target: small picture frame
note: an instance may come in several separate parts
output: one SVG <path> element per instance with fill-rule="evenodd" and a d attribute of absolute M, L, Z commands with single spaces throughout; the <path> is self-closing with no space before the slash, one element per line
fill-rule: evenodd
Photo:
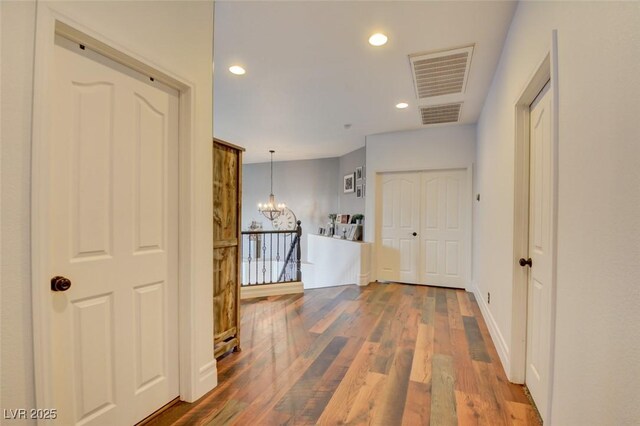
<path fill-rule="evenodd" d="M 357 167 L 355 172 L 356 176 L 356 180 L 358 181 L 362 180 L 364 176 L 363 173 L 363 167 L 361 166 L 359 167 Z"/>
<path fill-rule="evenodd" d="M 361 185 L 356 185 L 356 197 L 359 198 L 363 198 L 363 185 L 359 184 Z"/>
<path fill-rule="evenodd" d="M 344 176 L 343 188 L 344 192 L 345 193 L 351 193 L 355 192 L 355 173 L 351 173 Z"/>
<path fill-rule="evenodd" d="M 342 214 L 338 216 L 340 217 L 339 223 L 344 224 L 349 224 L 350 215 L 346 214 Z"/>

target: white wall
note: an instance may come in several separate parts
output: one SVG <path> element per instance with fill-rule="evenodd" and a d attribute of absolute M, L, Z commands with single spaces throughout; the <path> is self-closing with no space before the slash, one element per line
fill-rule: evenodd
<path fill-rule="evenodd" d="M 293 210 L 301 224 L 303 230 L 302 249 L 302 262 L 307 260 L 307 234 L 312 233 L 317 233 L 320 226 L 325 227 L 329 221 L 328 214 L 338 212 L 338 183 L 343 181 L 339 173 L 339 158 L 326 158 L 326 159 L 274 162 L 274 192 L 277 202 L 283 202 Z M 243 164 L 242 229 L 246 230 L 253 220 L 262 222 L 264 230 L 272 230 L 270 222 L 261 214 L 257 210 L 258 203 L 267 201 L 270 192 L 270 163 Z"/>
<path fill-rule="evenodd" d="M 481 200 L 476 209 L 475 246 L 475 279 L 482 295 L 491 290 L 490 313 L 510 348 L 512 269 L 513 265 L 514 103 L 539 63 L 550 49 L 552 29 L 558 29 L 559 115 L 559 158 L 557 308 L 555 350 L 555 367 L 551 425 L 628 425 L 640 423 L 640 406 L 636 389 L 640 371 L 640 178 L 640 129 L 637 122 L 640 115 L 640 5 L 635 2 L 520 2 L 512 23 L 497 71 L 478 124 L 477 165 L 477 191 L 481 193 Z"/>
<path fill-rule="evenodd" d="M 2 307 L 1 364 L 2 408 L 31 408 L 35 403 L 31 307 L 30 252 L 30 166 L 33 63 L 36 8 L 33 1 L 2 1 L 2 121 L 1 125 L 2 193 L 2 254 L 1 265 Z M 213 7 L 211 2 L 71 2 L 49 3 L 53 9 L 114 42 L 194 83 L 196 87 L 194 116 L 198 162 L 194 171 L 197 193 L 201 195 L 194 219 L 203 237 L 194 243 L 194 254 L 198 298 L 201 302 L 196 308 L 202 319 L 212 317 L 211 294 L 211 192 L 212 78 Z M 211 323 L 203 321 L 202 336 L 197 347 L 197 369 L 212 361 Z"/>
<path fill-rule="evenodd" d="M 0 378 L 2 393 L 1 408 L 33 407 L 35 403 L 31 322 L 30 259 L 29 229 L 30 201 L 29 196 L 32 81 L 35 25 L 35 1 L 20 2 L 2 2 L 1 30 L 2 48 L 2 115 L 1 119 L 2 197 L 2 249 L 0 285 L 2 294 L 0 314 L 1 322 L 1 337 Z"/>
<path fill-rule="evenodd" d="M 365 203 L 365 241 L 375 242 L 376 198 L 376 174 L 381 172 L 400 171 L 417 171 L 438 169 L 471 168 L 475 160 L 475 138 L 476 129 L 475 125 L 459 125 L 389 133 L 367 136 L 366 147 L 366 179 L 367 185 Z M 373 275 L 372 279 L 376 279 L 375 251 L 374 247 L 372 267 Z"/>

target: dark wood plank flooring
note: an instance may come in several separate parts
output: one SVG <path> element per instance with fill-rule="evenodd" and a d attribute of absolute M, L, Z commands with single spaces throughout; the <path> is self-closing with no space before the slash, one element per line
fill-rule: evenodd
<path fill-rule="evenodd" d="M 473 295 L 464 291 L 409 285 L 372 283 L 367 287 L 348 286 L 309 290 L 303 295 L 289 295 L 250 300 L 242 303 L 242 352 L 230 354 L 218 361 L 219 386 L 193 404 L 180 402 L 148 423 L 154 425 L 338 425 L 342 424 L 405 425 L 539 425 L 538 419 L 521 386 L 508 382 Z"/>

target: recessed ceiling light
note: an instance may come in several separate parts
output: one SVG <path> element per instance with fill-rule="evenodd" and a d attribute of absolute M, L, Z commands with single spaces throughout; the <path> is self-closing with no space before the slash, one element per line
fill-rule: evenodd
<path fill-rule="evenodd" d="M 376 33 L 372 35 L 371 35 L 368 41 L 371 45 L 376 46 L 381 46 L 387 43 L 388 40 L 387 36 L 381 33 Z"/>
<path fill-rule="evenodd" d="M 229 69 L 230 72 L 236 75 L 244 75 L 246 72 L 244 68 L 240 66 L 236 65 L 232 66 Z"/>
<path fill-rule="evenodd" d="M 396 104 L 396 108 L 400 109 L 404 109 L 408 107 L 409 105 L 406 103 L 403 102 Z"/>

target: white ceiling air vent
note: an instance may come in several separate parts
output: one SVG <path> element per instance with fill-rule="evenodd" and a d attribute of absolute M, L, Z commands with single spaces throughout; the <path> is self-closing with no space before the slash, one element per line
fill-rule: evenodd
<path fill-rule="evenodd" d="M 462 105 L 462 103 L 454 103 L 450 104 L 438 105 L 422 107 L 420 108 L 422 121 L 423 125 L 427 125 L 458 122 Z"/>
<path fill-rule="evenodd" d="M 470 66 L 473 49 L 473 45 L 456 49 L 429 53 L 415 54 L 409 56 L 414 80 L 415 87 L 418 99 L 424 99 L 444 95 L 464 93 Z"/>

